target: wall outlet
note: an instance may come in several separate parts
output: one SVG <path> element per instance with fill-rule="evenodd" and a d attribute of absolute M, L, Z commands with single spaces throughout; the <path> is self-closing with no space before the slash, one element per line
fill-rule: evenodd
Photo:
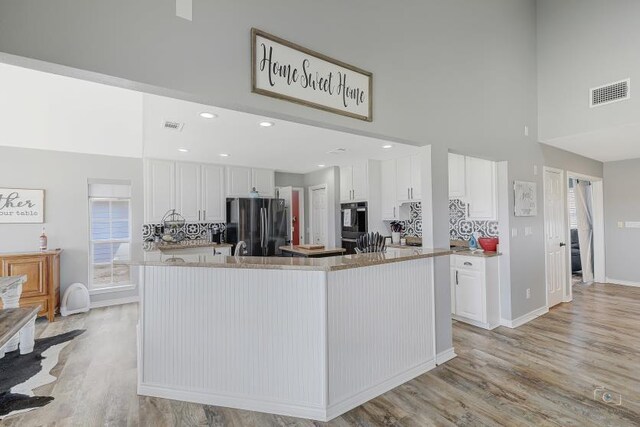
<path fill-rule="evenodd" d="M 524 136 L 529 136 L 529 128 L 526 124 L 524 127 Z"/>
<path fill-rule="evenodd" d="M 533 167 L 533 173 L 534 175 L 538 175 L 538 167 L 539 166 L 535 165 Z"/>
<path fill-rule="evenodd" d="M 527 288 L 526 291 L 526 299 L 530 299 L 531 294 L 530 289 L 531 288 Z"/>
<path fill-rule="evenodd" d="M 617 223 L 617 227 L 620 228 L 624 228 L 625 226 L 624 222 L 620 221 Z"/>
<path fill-rule="evenodd" d="M 516 228 L 512 228 L 511 233 L 512 237 L 517 237 L 518 235 L 518 229 Z"/>

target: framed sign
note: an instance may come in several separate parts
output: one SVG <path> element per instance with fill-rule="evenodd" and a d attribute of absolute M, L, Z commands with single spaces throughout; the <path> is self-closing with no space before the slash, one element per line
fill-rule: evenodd
<path fill-rule="evenodd" d="M 372 121 L 372 73 L 368 72 L 253 28 L 251 32 L 252 36 L 252 92 L 285 100 L 366 121 Z"/>
<path fill-rule="evenodd" d="M 535 182 L 514 181 L 514 198 L 515 204 L 514 211 L 514 215 L 520 217 L 533 216 L 537 216 L 537 186 Z"/>
<path fill-rule="evenodd" d="M 40 189 L 28 189 L 0 188 L 0 223 L 44 223 L 44 190 Z"/>

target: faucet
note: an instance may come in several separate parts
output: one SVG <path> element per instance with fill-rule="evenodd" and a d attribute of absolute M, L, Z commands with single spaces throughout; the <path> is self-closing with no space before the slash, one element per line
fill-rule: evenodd
<path fill-rule="evenodd" d="M 247 246 L 245 242 L 243 241 L 239 241 L 235 247 L 234 256 L 242 256 L 246 254 L 247 252 Z"/>

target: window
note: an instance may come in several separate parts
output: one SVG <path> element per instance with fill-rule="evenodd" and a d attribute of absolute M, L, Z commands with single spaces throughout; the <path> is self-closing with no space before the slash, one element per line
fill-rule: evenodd
<path fill-rule="evenodd" d="M 575 181 L 571 178 L 570 182 L 568 194 L 568 204 L 570 224 L 570 229 L 577 229 L 577 217 L 576 204 L 575 189 L 574 191 L 575 185 Z"/>
<path fill-rule="evenodd" d="M 109 288 L 131 284 L 131 276 L 130 267 L 125 265 L 114 265 L 113 260 L 116 256 L 121 259 L 128 259 L 131 241 L 131 214 L 130 185 L 116 184 L 103 184 L 98 183 L 89 185 L 90 241 L 90 265 L 89 280 L 91 289 Z"/>

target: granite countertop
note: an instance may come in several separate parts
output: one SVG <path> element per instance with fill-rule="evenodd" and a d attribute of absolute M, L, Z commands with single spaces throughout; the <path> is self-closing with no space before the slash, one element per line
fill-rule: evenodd
<path fill-rule="evenodd" d="M 292 246 L 286 245 L 288 246 L 280 246 L 280 250 L 295 253 L 303 255 L 313 255 L 330 254 L 334 253 L 335 254 L 340 254 L 346 252 L 346 249 L 342 248 L 333 248 L 311 249 L 303 248 L 299 246 Z"/>
<path fill-rule="evenodd" d="M 468 256 L 477 257 L 488 258 L 503 255 L 499 252 L 475 251 L 473 251 L 468 248 L 464 247 L 454 248 L 451 249 L 454 255 Z"/>
<path fill-rule="evenodd" d="M 130 259 L 123 259 L 115 258 L 113 263 L 138 266 L 173 266 L 219 268 L 277 269 L 282 270 L 325 271 L 335 271 L 391 263 L 442 256 L 449 256 L 452 252 L 448 249 L 415 248 L 409 249 L 388 249 L 386 253 L 375 253 L 340 256 L 321 258 L 281 257 L 241 257 L 206 254 L 169 255 L 152 247 L 145 251 L 141 245 L 133 245 Z"/>

